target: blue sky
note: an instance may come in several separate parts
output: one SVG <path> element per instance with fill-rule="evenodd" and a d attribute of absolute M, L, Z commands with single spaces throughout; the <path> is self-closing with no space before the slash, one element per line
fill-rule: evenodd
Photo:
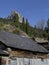
<path fill-rule="evenodd" d="M 38 21 L 40 21 L 42 19 L 47 20 L 49 17 L 49 0 L 0 0 L 0 17 L 7 17 L 10 13 L 12 10 L 16 10 L 22 14 L 25 18 L 28 18 L 30 25 L 34 26 L 34 25 L 38 23 Z"/>

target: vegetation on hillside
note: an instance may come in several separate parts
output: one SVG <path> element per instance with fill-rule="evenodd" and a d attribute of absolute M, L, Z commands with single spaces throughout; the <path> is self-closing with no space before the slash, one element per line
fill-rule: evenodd
<path fill-rule="evenodd" d="M 22 23 L 19 22 L 19 17 L 17 13 L 16 13 L 12 15 L 11 15 L 6 18 L 0 18 L 0 30 L 4 30 L 9 31 L 9 30 L 13 32 L 14 33 L 20 34 L 20 30 L 24 31 L 27 35 L 31 37 L 35 37 L 46 38 L 48 41 L 49 39 L 49 18 L 46 23 L 48 24 L 44 27 L 45 23 L 44 24 L 44 20 L 39 21 L 39 23 L 33 27 L 31 26 L 30 25 L 27 18 L 26 21 L 23 16 L 22 21 Z M 9 18 L 8 19 L 8 17 L 9 17 Z M 11 19 L 11 17 L 12 17 L 12 18 Z"/>

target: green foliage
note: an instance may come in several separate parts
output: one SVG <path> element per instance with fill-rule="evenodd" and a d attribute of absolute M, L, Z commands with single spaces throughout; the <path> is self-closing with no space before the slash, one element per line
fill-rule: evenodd
<path fill-rule="evenodd" d="M 4 28 L 2 28 L 2 30 L 6 31 L 10 31 L 8 29 Z"/>
<path fill-rule="evenodd" d="M 26 31 L 27 35 L 29 31 L 29 23 L 27 18 L 26 20 Z"/>
<path fill-rule="evenodd" d="M 23 16 L 22 21 L 22 30 L 25 31 L 25 21 Z"/>
<path fill-rule="evenodd" d="M 49 39 L 49 20 L 48 18 L 47 25 L 45 28 L 46 34 L 45 34 L 48 41 Z"/>
<path fill-rule="evenodd" d="M 18 34 L 20 34 L 20 31 L 17 29 L 13 31 L 13 33 Z"/>
<path fill-rule="evenodd" d="M 49 41 L 49 31 L 48 34 L 47 40 Z"/>
<path fill-rule="evenodd" d="M 20 34 L 20 29 L 26 33 L 31 37 L 39 37 L 43 38 L 41 37 L 48 39 L 49 41 L 49 18 L 47 22 L 47 27 L 46 25 L 44 30 L 43 27 L 44 29 L 44 21 L 42 19 L 37 26 L 35 25 L 34 27 L 30 26 L 29 21 L 28 23 L 28 19 L 26 19 L 26 23 L 24 17 L 22 19 L 22 23 L 19 22 L 19 18 L 18 14 L 15 13 L 12 17 L 14 17 L 12 19 L 2 18 L 0 18 L 0 30 L 3 30 L 8 31 L 10 29 L 4 28 L 3 28 L 6 23 L 6 25 L 9 24 L 14 27 L 16 28 L 13 30 L 13 33 Z M 11 17 L 10 16 L 10 18 L 11 18 Z M 18 29 L 17 30 L 17 28 L 18 28 Z"/>
<path fill-rule="evenodd" d="M 14 23 L 16 27 L 19 27 L 19 18 L 18 14 L 15 14 L 13 20 L 14 18 Z"/>
<path fill-rule="evenodd" d="M 47 25 L 48 30 L 49 28 L 49 20 L 48 18 Z"/>

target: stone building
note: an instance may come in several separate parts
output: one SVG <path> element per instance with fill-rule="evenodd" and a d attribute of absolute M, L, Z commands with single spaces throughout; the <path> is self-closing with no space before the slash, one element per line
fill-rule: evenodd
<path fill-rule="evenodd" d="M 3 56 L 2 54 L 0 55 L 1 59 L 0 62 L 2 63 L 0 65 L 49 65 L 49 61 L 48 63 L 49 60 L 48 57 L 48 53 L 49 53 L 45 48 L 38 44 L 36 44 L 38 43 L 34 41 L 29 38 L 18 35 L 8 32 L 2 31 L 0 31 L 0 48 L 3 52 L 4 50 Z M 5 57 L 4 54 L 4 53 L 6 53 Z M 1 52 L 0 51 L 0 53 L 1 53 Z M 1 55 L 2 55 L 2 56 L 1 57 Z"/>

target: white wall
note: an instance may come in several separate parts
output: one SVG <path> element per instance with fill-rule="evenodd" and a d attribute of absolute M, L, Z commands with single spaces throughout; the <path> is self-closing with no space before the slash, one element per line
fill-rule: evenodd
<path fill-rule="evenodd" d="M 18 65 L 49 65 L 49 59 L 43 59 L 43 61 L 40 59 L 35 59 L 23 58 L 16 58 L 16 60 L 11 60 L 11 62 L 14 62 L 9 65 L 15 65 L 13 64 Z"/>
<path fill-rule="evenodd" d="M 44 59 L 43 61 L 40 59 L 32 59 L 32 60 L 34 63 L 34 65 L 49 65 L 47 59 Z"/>

